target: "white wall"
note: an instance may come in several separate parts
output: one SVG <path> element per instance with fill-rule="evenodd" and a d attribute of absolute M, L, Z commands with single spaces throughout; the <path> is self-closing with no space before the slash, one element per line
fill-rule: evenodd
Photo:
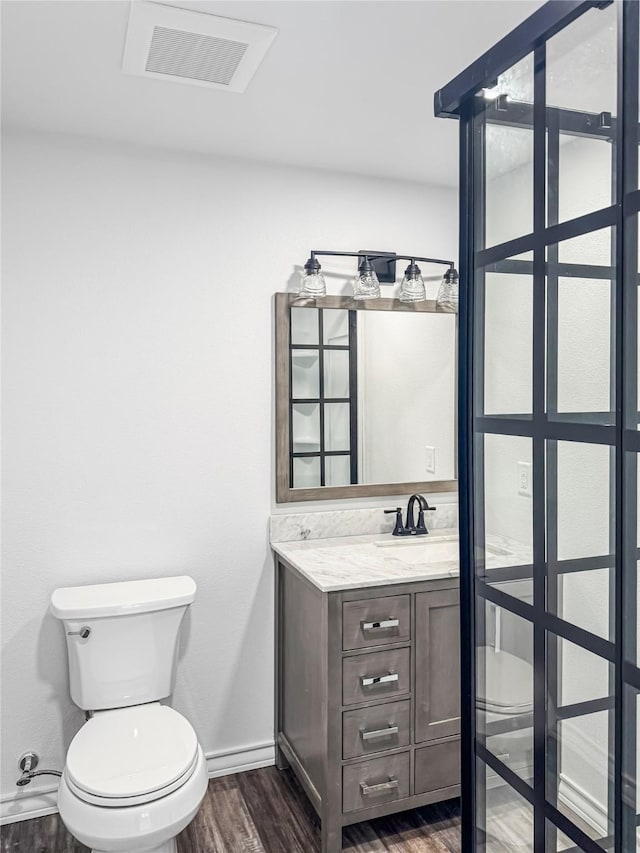
<path fill-rule="evenodd" d="M 57 586 L 186 572 L 198 581 L 198 599 L 185 625 L 174 705 L 191 719 L 207 754 L 235 753 L 217 763 L 230 766 L 244 746 L 264 746 L 249 757 L 269 756 L 272 737 L 272 567 L 267 538 L 267 517 L 273 509 L 272 293 L 287 289 L 296 264 L 303 264 L 311 247 L 346 249 L 366 246 L 456 258 L 457 230 L 456 193 L 424 186 L 172 154 L 50 135 L 7 135 L 3 144 L 4 496 L 2 759 L 1 792 L 5 801 L 15 795 L 16 759 L 26 748 L 40 752 L 43 767 L 62 768 L 66 746 L 84 718 L 68 697 L 65 649 L 61 627 L 47 612 L 49 594 Z M 50 789 L 51 779 L 34 781 L 25 793 Z M 19 813 L 21 804 L 5 802 L 4 812 Z"/>

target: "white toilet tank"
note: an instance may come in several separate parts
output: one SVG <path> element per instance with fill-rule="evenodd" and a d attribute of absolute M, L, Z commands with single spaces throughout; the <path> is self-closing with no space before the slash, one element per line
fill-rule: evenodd
<path fill-rule="evenodd" d="M 173 690 L 180 626 L 187 608 L 195 599 L 196 582 L 188 576 L 174 577 L 62 588 L 55 590 L 51 596 L 50 607 L 52 614 L 63 622 L 67 641 L 71 699 L 83 710 L 99 710 L 119 708 L 155 701 L 168 697 Z"/>

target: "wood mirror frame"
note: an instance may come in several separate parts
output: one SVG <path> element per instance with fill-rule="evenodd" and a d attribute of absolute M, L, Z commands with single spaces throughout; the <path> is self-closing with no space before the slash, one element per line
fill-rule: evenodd
<path fill-rule="evenodd" d="M 315 299 L 303 298 L 291 293 L 275 293 L 275 346 L 276 438 L 276 503 L 330 500 L 349 498 L 374 497 L 418 493 L 433 493 L 456 492 L 458 488 L 458 480 L 419 481 L 396 483 L 382 483 L 292 488 L 290 480 L 290 365 L 289 354 L 290 332 L 290 307 L 305 307 L 366 311 L 389 311 L 421 313 L 442 313 L 434 300 L 412 303 L 403 303 L 398 299 L 386 298 L 358 301 L 346 296 L 326 296 Z M 456 314 L 455 333 L 455 351 L 457 360 L 458 340 L 458 320 Z M 457 435 L 454 444 L 454 463 L 457 472 Z M 454 416 L 454 431 L 456 428 L 456 416 Z"/>

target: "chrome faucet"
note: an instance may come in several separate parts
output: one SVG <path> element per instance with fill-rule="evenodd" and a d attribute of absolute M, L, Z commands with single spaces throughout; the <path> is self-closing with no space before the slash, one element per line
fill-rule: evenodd
<path fill-rule="evenodd" d="M 396 522 L 392 535 L 396 536 L 419 535 L 426 535 L 430 532 L 425 525 L 424 511 L 435 511 L 436 507 L 429 506 L 427 501 L 422 495 L 414 494 L 409 499 L 407 507 L 406 524 L 402 522 L 402 510 L 400 507 L 383 511 L 386 513 L 396 513 Z M 415 507 L 416 501 L 419 506 L 419 510 L 417 524 L 415 520 Z"/>

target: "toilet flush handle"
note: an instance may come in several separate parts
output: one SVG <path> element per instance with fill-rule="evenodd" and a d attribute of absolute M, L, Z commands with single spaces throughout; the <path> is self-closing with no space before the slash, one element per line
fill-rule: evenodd
<path fill-rule="evenodd" d="M 91 633 L 91 629 L 87 626 L 83 626 L 80 630 L 76 631 L 71 631 L 67 632 L 68 636 L 79 636 L 83 639 L 87 639 Z"/>

